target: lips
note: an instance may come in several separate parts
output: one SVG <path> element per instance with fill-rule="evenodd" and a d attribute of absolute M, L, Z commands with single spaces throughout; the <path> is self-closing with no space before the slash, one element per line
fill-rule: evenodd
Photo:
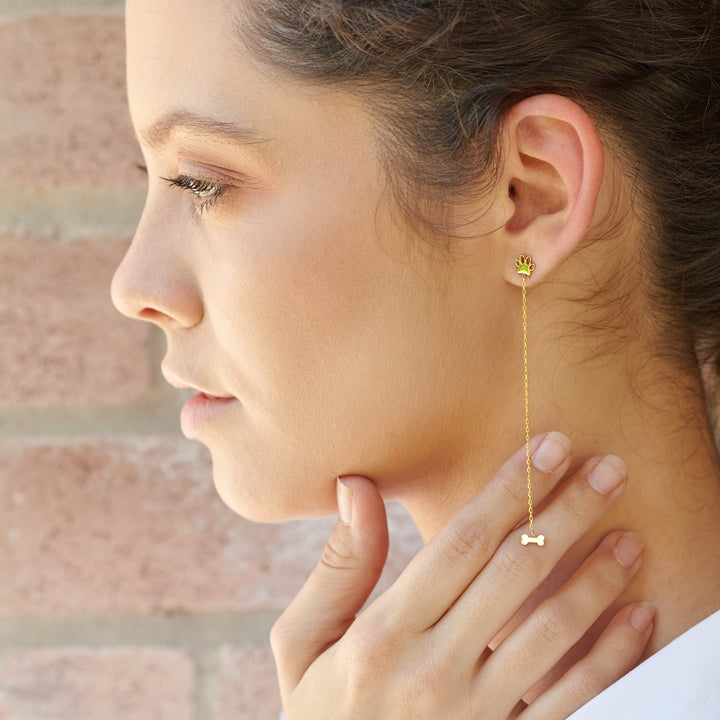
<path fill-rule="evenodd" d="M 233 397 L 216 397 L 200 392 L 187 401 L 182 409 L 180 417 L 182 433 L 189 439 L 197 438 L 201 433 L 204 426 L 212 421 L 239 401 Z"/>
<path fill-rule="evenodd" d="M 193 389 L 199 392 L 186 402 L 182 409 L 180 417 L 182 433 L 189 439 L 195 439 L 201 434 L 203 427 L 238 402 L 237 398 L 230 396 L 225 396 L 213 394 L 198 386 L 181 379 L 174 373 L 163 367 L 163 375 L 169 384 L 179 389 Z"/>

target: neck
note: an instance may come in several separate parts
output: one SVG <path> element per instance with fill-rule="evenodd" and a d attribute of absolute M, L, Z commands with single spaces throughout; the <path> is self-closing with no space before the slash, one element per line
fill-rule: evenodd
<path fill-rule="evenodd" d="M 573 440 L 574 468 L 596 455 L 616 454 L 626 462 L 629 472 L 628 488 L 610 512 L 574 546 L 531 600 L 534 605 L 560 586 L 604 536 L 613 529 L 630 529 L 639 533 L 646 543 L 641 570 L 614 607 L 636 599 L 650 601 L 657 609 L 655 630 L 646 654 L 651 654 L 720 607 L 720 553 L 716 545 L 720 538 L 720 475 L 716 450 L 703 401 L 692 373 L 682 374 L 667 361 L 637 353 L 634 361 L 598 354 L 594 362 L 569 363 L 566 342 L 562 358 L 552 352 L 541 353 L 541 347 L 558 348 L 558 343 L 539 342 L 530 351 L 531 424 L 534 432 L 561 430 Z M 434 476 L 417 496 L 402 497 L 426 541 L 476 494 L 504 461 L 524 442 L 521 392 L 496 404 L 496 412 L 483 412 L 493 422 L 479 421 L 468 434 L 468 453 L 448 464 L 442 477 Z M 502 380 L 504 387 L 522 388 L 522 363 Z"/>

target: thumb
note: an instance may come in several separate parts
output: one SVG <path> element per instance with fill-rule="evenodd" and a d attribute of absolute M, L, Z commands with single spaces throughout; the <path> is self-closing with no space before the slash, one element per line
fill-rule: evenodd
<path fill-rule="evenodd" d="M 326 649 L 344 635 L 380 578 L 387 557 L 388 535 L 385 507 L 381 495 L 373 483 L 365 478 L 355 476 L 337 479 L 339 518 L 323 552 L 321 559 L 298 594 L 273 627 L 270 638 L 283 691 L 295 689 L 308 668 Z"/>

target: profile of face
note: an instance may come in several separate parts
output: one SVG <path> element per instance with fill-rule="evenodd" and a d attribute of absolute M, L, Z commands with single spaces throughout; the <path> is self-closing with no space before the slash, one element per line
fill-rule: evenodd
<path fill-rule="evenodd" d="M 210 448 L 217 491 L 230 507 L 253 520 L 270 521 L 335 512 L 335 477 L 355 473 L 373 478 L 386 496 L 404 498 L 419 478 L 447 465 L 463 435 L 476 431 L 477 404 L 499 393 L 492 368 L 501 366 L 507 323 L 501 322 L 508 291 L 501 275 L 502 254 L 492 241 L 492 232 L 507 215 L 507 203 L 490 201 L 472 230 L 484 238 L 484 257 L 453 258 L 417 233 L 396 207 L 381 159 L 376 122 L 361 102 L 336 88 L 313 86 L 269 73 L 245 50 L 229 4 L 215 0 L 127 0 L 127 61 L 130 110 L 148 171 L 148 198 L 135 238 L 113 281 L 113 302 L 126 315 L 157 324 L 168 338 L 162 370 L 169 383 L 199 392 L 182 411 L 183 432 Z"/>

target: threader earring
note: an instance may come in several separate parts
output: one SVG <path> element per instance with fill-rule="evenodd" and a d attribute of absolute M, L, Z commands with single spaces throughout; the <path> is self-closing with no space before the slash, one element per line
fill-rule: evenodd
<path fill-rule="evenodd" d="M 524 384 L 526 464 L 528 499 L 528 510 L 530 535 L 523 533 L 521 539 L 522 545 L 535 544 L 542 547 L 545 542 L 544 535 L 536 535 L 534 527 L 530 440 L 530 422 L 528 376 L 527 329 L 527 303 L 526 280 L 536 268 L 531 256 L 521 255 L 515 262 L 518 274 L 522 276 L 522 316 L 523 338 Z"/>

